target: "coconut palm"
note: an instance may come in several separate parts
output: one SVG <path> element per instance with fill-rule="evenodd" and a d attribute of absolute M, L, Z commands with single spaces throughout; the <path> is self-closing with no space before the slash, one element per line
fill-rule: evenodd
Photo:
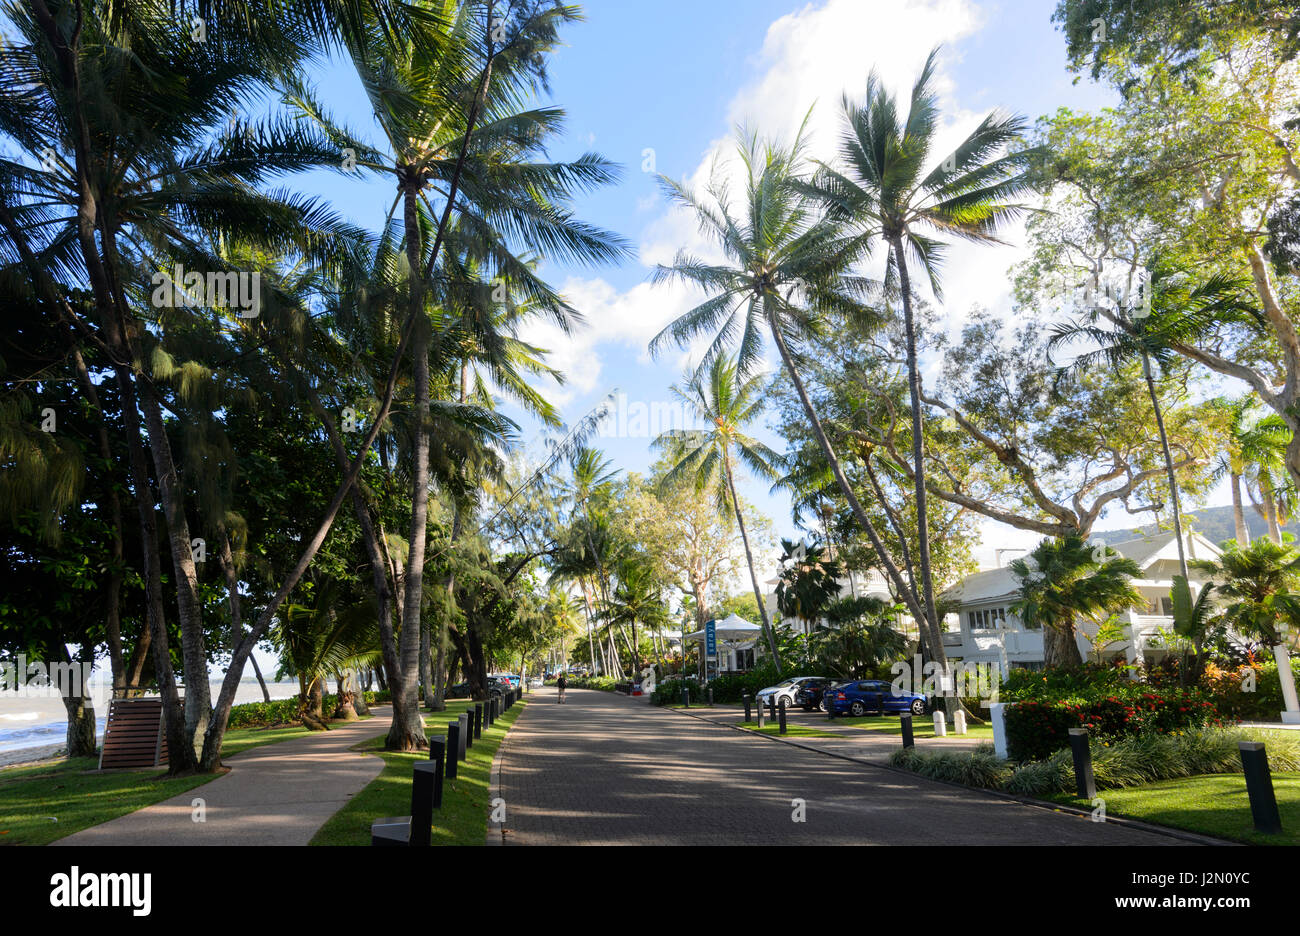
<path fill-rule="evenodd" d="M 1283 417 L 1276 413 L 1268 413 L 1246 428 L 1236 439 L 1245 468 L 1246 489 L 1256 511 L 1266 519 L 1269 538 L 1276 544 L 1282 544 L 1281 529 L 1294 511 L 1295 499 L 1294 488 L 1286 467 L 1286 453 L 1292 434 Z"/>
<path fill-rule="evenodd" d="M 1095 346 L 1075 357 L 1070 368 L 1088 368 L 1102 363 L 1119 371 L 1128 361 L 1139 360 L 1152 405 L 1170 492 L 1172 519 L 1176 538 L 1181 575 L 1186 580 L 1188 573 L 1178 481 L 1167 433 L 1153 361 L 1166 376 L 1182 367 L 1182 358 L 1171 348 L 1170 339 L 1187 340 L 1189 333 L 1203 329 L 1209 324 L 1245 320 L 1251 312 L 1241 301 L 1242 286 L 1236 279 L 1218 275 L 1192 286 L 1184 274 L 1157 260 L 1145 272 L 1145 282 L 1129 284 L 1113 309 L 1101 304 L 1090 309 L 1081 321 L 1055 325 L 1048 345 L 1049 351 L 1065 344 L 1082 341 Z M 1108 321 L 1116 326 L 1110 329 L 1099 323 Z"/>
<path fill-rule="evenodd" d="M 699 420 L 712 426 L 708 429 L 667 430 L 655 440 L 654 445 L 669 451 L 675 462 L 662 479 L 665 486 L 672 486 L 687 478 L 693 480 L 697 491 L 711 490 L 715 492 L 720 513 L 734 513 L 741 536 L 765 640 L 772 655 L 778 677 L 783 671 L 772 627 L 759 583 L 735 482 L 735 461 L 740 460 L 758 477 L 771 481 L 778 477 L 775 465 L 780 463 L 780 456 L 762 443 L 744 433 L 743 428 L 762 410 L 765 375 L 742 376 L 734 360 L 726 355 L 715 355 L 706 370 L 689 371 L 682 385 L 674 385 L 671 390 Z"/>
<path fill-rule="evenodd" d="M 932 658 L 943 674 L 949 671 L 936 619 L 930 617 L 859 501 L 813 405 L 802 376 L 805 344 L 826 336 L 832 327 L 871 327 L 883 321 L 872 303 L 880 294 L 877 282 L 851 272 L 868 251 L 869 239 L 844 229 L 843 224 L 825 217 L 803 178 L 805 145 L 802 130 L 789 149 L 759 142 L 757 136 L 742 134 L 737 150 L 744 176 L 743 216 L 737 219 L 725 177 L 717 167 L 703 194 L 696 194 L 677 181 L 660 179 L 671 200 L 695 214 L 702 232 L 720 247 L 726 260 L 712 264 L 682 251 L 669 266 L 658 266 L 651 278 L 655 284 L 679 280 L 706 291 L 707 298 L 672 322 L 651 341 L 651 352 L 657 353 L 672 343 L 685 344 L 702 335 L 714 335 L 704 358 L 705 364 L 733 344 L 738 345 L 737 366 L 742 373 L 752 373 L 761 359 L 766 332 L 772 338 L 828 466 L 856 520 L 871 542 L 879 563 L 915 620 L 926 627 Z"/>
<path fill-rule="evenodd" d="M 1140 569 L 1134 561 L 1107 549 L 1104 554 L 1076 535 L 1057 539 L 1045 538 L 1028 556 L 1012 561 L 1010 567 L 1019 584 L 1019 596 L 1009 607 L 1027 629 L 1042 629 L 1044 636 L 1044 663 L 1049 666 L 1080 666 L 1083 661 L 1075 637 L 1077 619 L 1084 618 L 1102 624 L 1108 616 L 1143 600 L 1130 580 L 1140 575 Z"/>
<path fill-rule="evenodd" d="M 909 110 L 904 116 L 874 70 L 869 76 L 864 100 L 843 99 L 845 129 L 840 143 L 840 167 L 822 166 L 809 189 L 825 201 L 832 218 L 847 222 L 863 240 L 880 237 L 888 247 L 885 283 L 887 292 L 896 291 L 902 306 L 911 409 L 912 469 L 915 491 L 919 583 L 931 637 L 938 636 L 940 622 L 932 580 L 924 457 L 923 406 L 909 259 L 925 271 L 935 298 L 942 298 L 939 271 L 945 245 L 931 235 L 937 233 L 983 244 L 1002 244 L 997 231 L 1021 215 L 1024 208 L 1015 199 L 1030 188 L 1024 171 L 1029 154 L 1005 151 L 1020 140 L 1026 125 L 1022 118 L 992 113 L 947 157 L 931 168 L 929 159 L 939 128 L 937 96 L 932 86 L 938 50 L 931 51 L 912 89 Z"/>

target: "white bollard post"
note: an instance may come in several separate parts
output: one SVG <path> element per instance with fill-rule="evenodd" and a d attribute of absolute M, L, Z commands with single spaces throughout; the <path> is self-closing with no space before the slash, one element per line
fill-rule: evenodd
<path fill-rule="evenodd" d="M 998 757 L 1004 759 L 1008 758 L 1004 711 L 1007 703 L 995 702 L 989 705 L 995 752 Z"/>
<path fill-rule="evenodd" d="M 765 725 L 765 704 L 760 703 L 757 708 L 757 728 L 762 729 Z"/>
<path fill-rule="evenodd" d="M 1283 693 L 1286 710 L 1280 714 L 1282 722 L 1288 724 L 1300 724 L 1300 704 L 1297 699 L 1297 694 L 1288 649 L 1284 644 L 1279 644 L 1273 648 L 1278 667 L 1281 688 Z"/>
<path fill-rule="evenodd" d="M 937 737 L 946 737 L 946 722 L 945 713 L 941 710 L 937 710 L 933 714 L 935 735 Z"/>
<path fill-rule="evenodd" d="M 953 722 L 954 724 L 954 730 L 957 735 L 967 735 L 967 729 L 965 712 L 959 709 L 954 714 Z"/>

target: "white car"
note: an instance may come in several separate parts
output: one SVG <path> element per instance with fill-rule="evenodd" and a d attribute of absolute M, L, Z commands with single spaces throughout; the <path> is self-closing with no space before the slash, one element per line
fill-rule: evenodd
<path fill-rule="evenodd" d="M 787 710 L 793 710 L 796 706 L 796 695 L 803 684 L 817 679 L 819 677 L 795 677 L 784 680 L 776 685 L 762 689 L 757 694 L 756 699 L 759 704 L 766 706 L 770 697 L 778 709 L 784 698 Z"/>

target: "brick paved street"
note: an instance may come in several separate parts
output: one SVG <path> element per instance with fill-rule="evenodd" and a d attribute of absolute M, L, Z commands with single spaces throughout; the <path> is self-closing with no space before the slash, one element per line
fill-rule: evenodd
<path fill-rule="evenodd" d="M 507 809 L 506 844 L 973 844 L 1176 845 L 1176 839 L 1110 823 L 1104 824 L 821 754 L 647 705 L 641 700 L 597 691 L 569 690 L 567 705 L 555 704 L 555 689 L 536 690 L 500 752 L 501 792 Z M 806 801 L 806 823 L 792 822 L 794 798 Z"/>

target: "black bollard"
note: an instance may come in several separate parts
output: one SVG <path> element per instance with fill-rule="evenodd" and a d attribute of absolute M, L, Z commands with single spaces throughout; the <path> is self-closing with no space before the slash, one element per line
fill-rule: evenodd
<path fill-rule="evenodd" d="M 467 751 L 470 744 L 469 736 L 470 734 L 468 713 L 460 713 L 457 718 L 459 730 L 458 747 L 457 755 L 459 760 L 464 761 L 467 759 Z"/>
<path fill-rule="evenodd" d="M 707 690 L 707 703 L 710 708 L 714 705 L 713 690 L 711 686 Z"/>
<path fill-rule="evenodd" d="M 783 696 L 779 708 L 779 718 L 778 722 L 779 730 L 779 734 L 783 735 L 786 734 L 787 729 L 786 714 L 786 700 Z"/>
<path fill-rule="evenodd" d="M 909 748 L 914 747 L 913 723 L 911 714 L 905 714 L 900 717 L 903 748 Z"/>
<path fill-rule="evenodd" d="M 682 705 L 685 709 L 690 707 L 689 689 L 684 685 L 682 689 Z"/>
<path fill-rule="evenodd" d="M 460 725 L 457 721 L 448 723 L 447 732 L 447 751 L 445 765 L 445 775 L 447 779 L 455 779 L 457 775 L 458 753 L 460 746 Z"/>
<path fill-rule="evenodd" d="M 436 791 L 441 786 L 437 763 L 419 762 L 414 765 L 411 799 L 411 824 L 409 842 L 410 846 L 429 846 L 431 842 L 431 829 Z"/>
<path fill-rule="evenodd" d="M 475 740 L 481 738 L 482 733 L 484 712 L 482 703 L 475 703 L 474 710 L 474 730 L 473 732 Z"/>
<path fill-rule="evenodd" d="M 745 714 L 744 720 L 747 724 L 751 722 L 752 718 L 751 713 L 751 700 L 748 693 L 744 693 L 742 697 L 743 699 Z"/>
<path fill-rule="evenodd" d="M 1279 834 L 1283 830 L 1274 791 L 1264 742 L 1240 741 L 1238 745 L 1250 804 L 1256 831 L 1266 834 Z"/>
<path fill-rule="evenodd" d="M 768 701 L 769 713 L 769 720 L 776 720 L 776 705 L 775 696 L 769 696 Z"/>
<path fill-rule="evenodd" d="M 446 737 L 430 738 L 430 752 L 429 759 L 436 766 L 433 799 L 433 808 L 440 809 L 442 804 L 443 784 L 443 774 L 445 769 Z"/>
<path fill-rule="evenodd" d="M 1096 787 L 1093 772 L 1088 733 L 1087 728 L 1069 728 L 1069 740 L 1072 753 L 1076 779 L 1077 797 L 1091 801 L 1096 795 Z"/>

